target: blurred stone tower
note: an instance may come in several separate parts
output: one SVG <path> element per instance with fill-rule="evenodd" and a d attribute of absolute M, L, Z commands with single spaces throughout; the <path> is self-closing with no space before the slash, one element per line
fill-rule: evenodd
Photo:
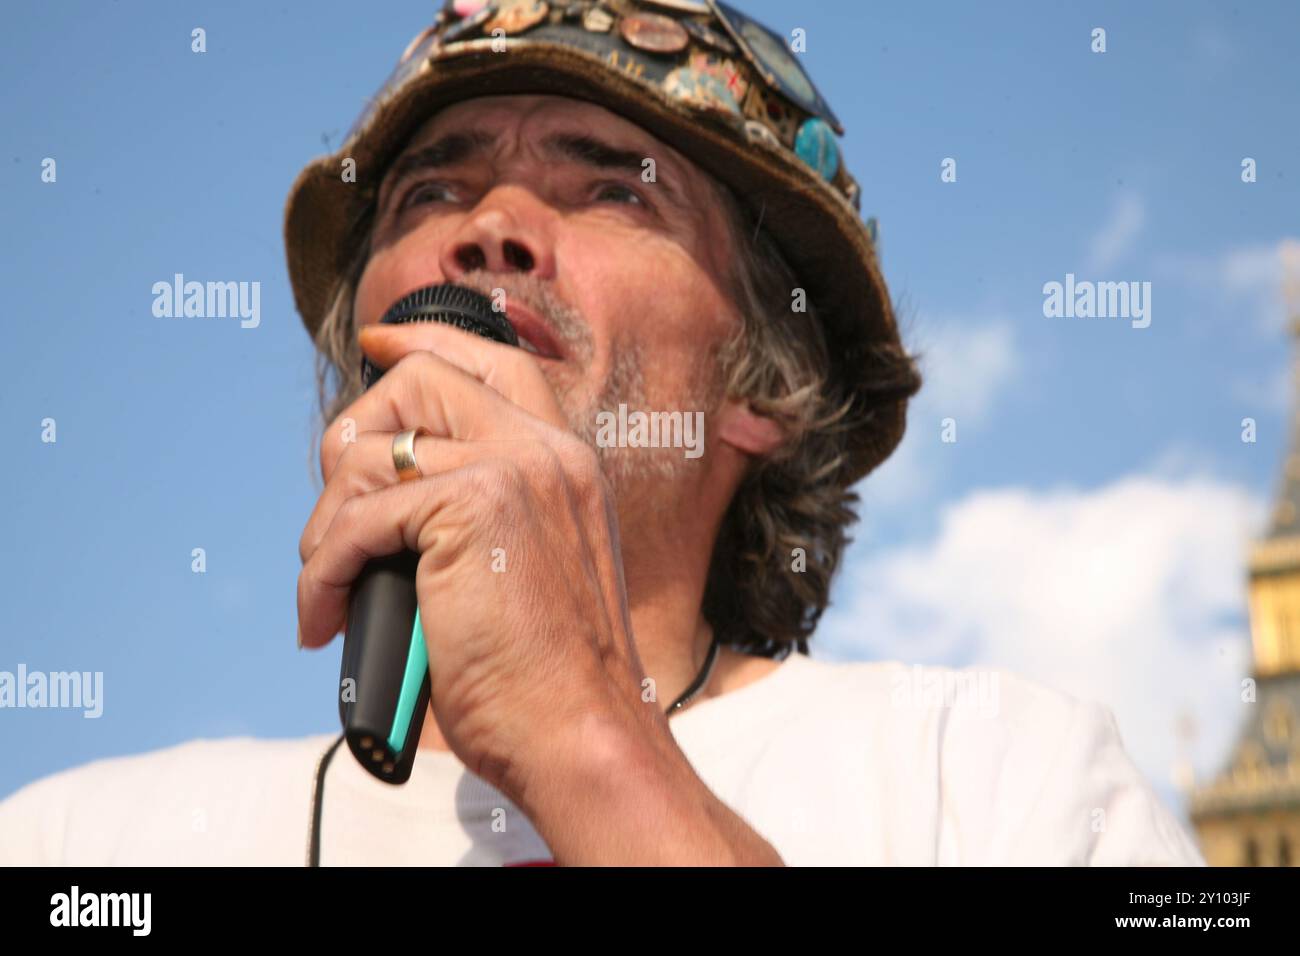
<path fill-rule="evenodd" d="M 1190 813 L 1204 856 L 1211 866 L 1294 866 L 1300 864 L 1300 242 L 1283 244 L 1285 295 L 1292 335 L 1294 392 L 1290 446 L 1268 530 L 1251 548 L 1248 572 L 1249 604 L 1253 659 L 1253 684 L 1243 683 L 1244 701 L 1254 699 L 1225 769 L 1209 783 L 1192 791 Z"/>

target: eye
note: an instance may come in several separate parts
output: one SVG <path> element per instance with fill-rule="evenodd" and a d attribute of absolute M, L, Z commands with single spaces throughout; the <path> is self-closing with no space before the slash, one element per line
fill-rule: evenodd
<path fill-rule="evenodd" d="M 615 182 L 598 183 L 596 197 L 598 202 L 612 197 L 615 202 L 637 205 L 646 205 L 645 201 L 636 191 L 622 183 Z"/>
<path fill-rule="evenodd" d="M 412 206 L 432 202 L 449 201 L 454 200 L 450 186 L 444 182 L 427 180 L 413 185 L 404 193 L 398 206 L 399 210 L 408 208 Z"/>

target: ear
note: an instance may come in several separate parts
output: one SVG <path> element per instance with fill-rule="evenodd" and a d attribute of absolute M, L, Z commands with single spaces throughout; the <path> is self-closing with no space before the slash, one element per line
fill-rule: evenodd
<path fill-rule="evenodd" d="M 753 411 L 746 402 L 728 400 L 723 403 L 718 415 L 716 426 L 720 439 L 745 454 L 757 457 L 766 456 L 781 445 L 785 438 L 783 431 L 776 422 Z"/>

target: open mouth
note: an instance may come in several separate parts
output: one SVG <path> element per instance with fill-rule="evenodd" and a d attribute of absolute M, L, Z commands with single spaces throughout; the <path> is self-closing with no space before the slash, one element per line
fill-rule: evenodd
<path fill-rule="evenodd" d="M 545 323 L 540 317 L 525 306 L 513 304 L 507 308 L 506 317 L 514 328 L 519 339 L 520 348 L 543 359 L 562 361 L 564 356 L 556 340 Z"/>

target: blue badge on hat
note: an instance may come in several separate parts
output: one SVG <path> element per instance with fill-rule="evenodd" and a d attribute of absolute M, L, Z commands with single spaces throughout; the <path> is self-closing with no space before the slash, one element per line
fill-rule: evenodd
<path fill-rule="evenodd" d="M 839 168 L 839 149 L 832 129 L 825 121 L 817 117 L 813 117 L 804 122 L 797 132 L 795 139 L 795 150 L 800 159 L 820 174 L 824 180 L 831 181 L 836 175 Z"/>

